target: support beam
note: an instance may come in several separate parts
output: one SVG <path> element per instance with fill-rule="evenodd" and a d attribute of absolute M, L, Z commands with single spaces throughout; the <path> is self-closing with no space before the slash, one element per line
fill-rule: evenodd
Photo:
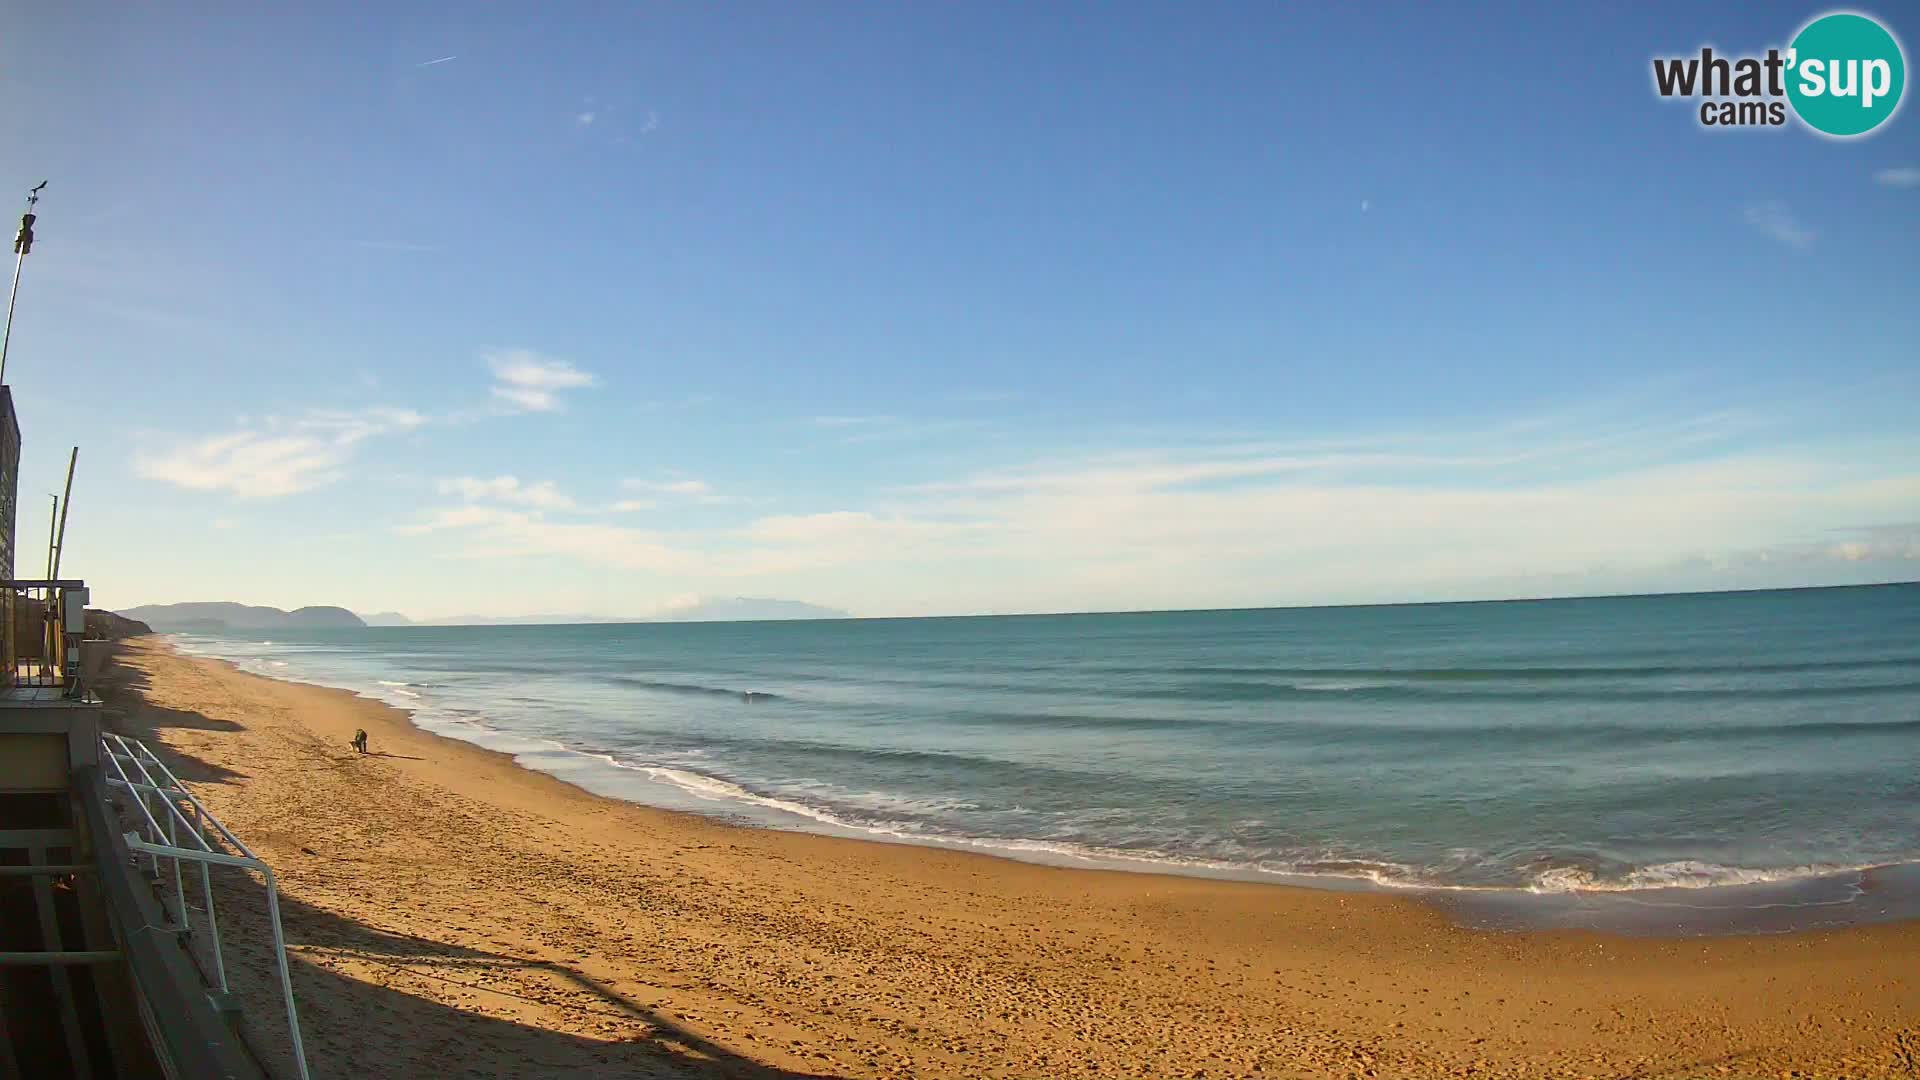
<path fill-rule="evenodd" d="M 9 865 L 0 865 L 0 877 L 13 876 L 61 876 L 94 873 L 98 868 L 88 864 Z"/>
<path fill-rule="evenodd" d="M 86 953 L 70 954 L 64 951 L 58 917 L 54 907 L 51 883 L 43 876 L 34 876 L 32 884 L 43 944 L 63 961 L 51 964 L 49 971 L 68 1049 L 71 1075 L 80 1080 L 89 1080 L 92 1076 L 91 1057 L 80 1022 L 71 980 L 66 969 L 67 957 Z M 29 850 L 29 864 L 45 863 L 46 850 L 36 847 Z M 109 953 L 107 958 L 116 958 L 118 953 Z"/>
<path fill-rule="evenodd" d="M 68 966 L 113 963 L 121 957 L 120 952 L 108 950 L 56 950 L 52 951 L 16 951 L 0 952 L 0 966 L 51 966 L 57 970 Z"/>

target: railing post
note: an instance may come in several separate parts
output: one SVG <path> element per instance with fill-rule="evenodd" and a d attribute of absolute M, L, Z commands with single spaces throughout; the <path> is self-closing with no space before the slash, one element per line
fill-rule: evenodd
<path fill-rule="evenodd" d="M 277 881 L 272 871 L 262 863 L 260 868 L 266 880 L 271 925 L 275 941 L 275 951 L 286 1010 L 293 1052 L 301 1080 L 310 1080 L 307 1067 L 291 982 L 289 966 L 279 908 Z"/>
<path fill-rule="evenodd" d="M 202 888 L 217 977 L 221 994 L 227 995 L 230 991 L 224 964 L 223 951 L 210 881 L 211 866 L 203 861 L 200 865 L 202 874 Z M 201 819 L 202 811 L 195 801 L 196 831 L 204 829 Z"/>
<path fill-rule="evenodd" d="M 183 858 L 201 863 L 203 889 L 218 981 L 222 995 L 230 993 L 210 881 L 211 867 L 221 865 L 259 872 L 264 880 L 278 977 L 282 991 L 296 1073 L 300 1080 L 311 1080 L 293 992 L 276 878 L 271 868 L 262 861 L 192 794 L 150 749 L 140 742 L 103 732 L 101 739 L 102 750 L 123 785 L 140 797 L 149 792 L 163 796 L 169 812 L 169 843 L 160 842 L 157 823 L 141 799 L 142 814 L 156 834 L 151 843 L 129 835 L 129 845 L 154 857 L 155 863 L 162 854 L 174 861 L 183 922 L 187 919 L 179 862 Z M 214 849 L 206 835 L 208 827 L 241 855 L 231 855 Z M 179 846 L 178 826 L 185 826 L 200 850 Z M 146 783 L 135 784 L 122 765 L 123 760 L 131 762 Z M 189 820 L 178 803 L 182 798 L 193 808 L 194 818 Z"/>

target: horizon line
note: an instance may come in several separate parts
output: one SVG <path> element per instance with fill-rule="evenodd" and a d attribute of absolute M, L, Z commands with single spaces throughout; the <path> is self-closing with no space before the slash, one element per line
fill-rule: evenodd
<path fill-rule="evenodd" d="M 407 629 L 415 627 L 480 627 L 506 624 L 558 626 L 723 623 L 881 621 L 1007 618 L 1052 618 L 1111 615 L 1196 614 L 1271 611 L 1295 611 L 1559 602 L 1581 600 L 1611 600 L 1883 588 L 1920 585 L 1920 578 L 1895 580 L 1838 584 L 1614 593 L 1585 593 L 1444 600 L 1355 602 L 1343 603 L 1258 605 L 1223 607 L 1141 608 L 996 613 L 986 612 L 927 615 L 846 615 L 753 619 L 681 619 L 653 616 L 591 616 L 589 621 L 540 622 L 544 615 L 473 616 L 493 621 L 473 622 L 444 621 L 468 616 L 417 619 L 397 611 L 376 612 L 372 614 L 394 614 L 410 620 L 405 625 L 363 626 L 367 629 Z M 182 601 L 134 605 L 127 609 L 199 603 L 230 603 L 245 607 L 269 607 L 230 601 Z M 279 610 L 286 612 L 316 607 L 330 607 L 349 612 L 364 621 L 365 616 L 350 608 L 331 604 Z M 124 609 L 103 609 L 126 618 Z"/>

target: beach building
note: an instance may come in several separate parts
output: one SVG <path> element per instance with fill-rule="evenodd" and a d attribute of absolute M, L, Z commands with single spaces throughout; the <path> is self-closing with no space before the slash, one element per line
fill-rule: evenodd
<path fill-rule="evenodd" d="M 102 730 L 102 703 L 94 688 L 107 643 L 87 641 L 88 590 L 82 579 L 19 579 L 16 536 L 21 434 L 9 388 L 0 384 L 0 716 L 0 1078 L 246 1078 L 306 1074 L 280 933 L 274 880 L 270 872 L 182 786 L 168 767 L 145 746 Z M 228 949 L 223 949 L 214 901 L 217 875 L 250 875 L 266 890 L 293 1060 L 271 1060 L 248 1045 L 244 1018 L 229 991 Z"/>

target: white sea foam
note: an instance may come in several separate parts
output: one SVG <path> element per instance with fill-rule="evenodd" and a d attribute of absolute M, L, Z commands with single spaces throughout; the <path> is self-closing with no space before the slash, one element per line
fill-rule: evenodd
<path fill-rule="evenodd" d="M 261 658 L 250 643 L 180 640 L 172 641 L 184 653 L 225 658 L 255 673 L 351 690 L 405 708 L 420 728 L 509 755 L 524 766 L 551 774 L 605 795 L 685 809 L 742 812 L 762 824 L 977 851 L 1032 861 L 1142 871 L 1314 883 L 1362 883 L 1392 890 L 1533 892 L 1542 894 L 1609 893 L 1747 885 L 1829 875 L 1859 867 L 1808 865 L 1763 870 L 1687 859 L 1599 874 L 1587 866 L 1556 866 L 1539 871 L 1524 885 L 1462 885 L 1447 881 L 1449 867 L 1424 867 L 1382 860 L 1346 858 L 1330 850 L 1291 858 L 1204 858 L 1157 850 L 1111 847 L 1040 838 L 973 836 L 943 830 L 923 819 L 943 812 L 979 810 L 976 804 L 960 799 L 911 798 L 878 791 L 848 792 L 823 781 L 805 785 L 806 795 L 769 794 L 674 763 L 635 761 L 495 728 L 473 714 L 429 706 L 409 681 L 389 679 L 353 680 L 310 670 L 305 662 L 292 668 L 286 660 Z M 1336 692 L 1392 685 L 1368 680 L 1309 680 L 1294 684 L 1297 689 Z M 689 748 L 684 757 L 706 756 L 705 748 Z"/>
<path fill-rule="evenodd" d="M 1599 877 L 1585 867 L 1557 867 L 1540 872 L 1526 890 L 1537 893 L 1603 892 L 1626 892 L 1662 889 L 1696 889 L 1769 883 L 1825 876 L 1858 870 L 1864 867 L 1837 865 L 1807 865 L 1768 869 L 1732 866 L 1694 860 L 1683 860 L 1635 868 L 1618 877 Z"/>

